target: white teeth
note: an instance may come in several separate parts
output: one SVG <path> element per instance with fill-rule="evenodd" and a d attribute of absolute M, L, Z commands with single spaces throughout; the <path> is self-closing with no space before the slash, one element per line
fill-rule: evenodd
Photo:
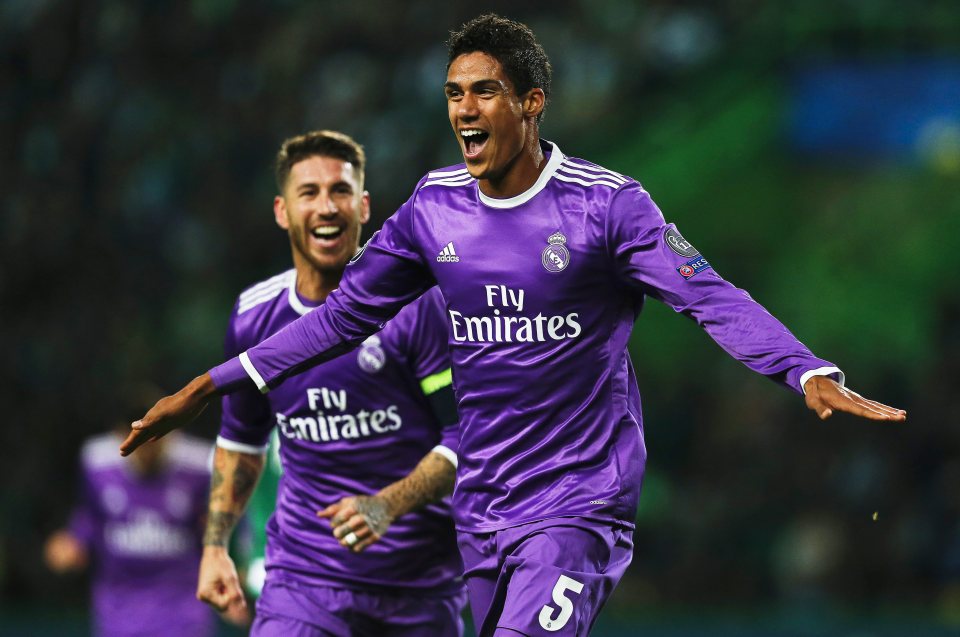
<path fill-rule="evenodd" d="M 336 234 L 340 232 L 340 228 L 335 226 L 325 226 L 312 229 L 312 235 L 319 237 L 328 237 Z"/>
<path fill-rule="evenodd" d="M 480 135 L 485 132 L 480 130 L 474 129 L 468 130 L 462 130 L 461 133 L 462 137 L 466 138 Z"/>

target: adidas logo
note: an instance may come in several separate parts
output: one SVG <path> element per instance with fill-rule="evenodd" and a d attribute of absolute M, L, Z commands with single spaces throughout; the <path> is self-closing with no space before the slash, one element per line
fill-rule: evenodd
<path fill-rule="evenodd" d="M 437 262 L 460 262 L 460 257 L 456 253 L 452 242 L 449 242 L 438 255 L 436 258 Z"/>

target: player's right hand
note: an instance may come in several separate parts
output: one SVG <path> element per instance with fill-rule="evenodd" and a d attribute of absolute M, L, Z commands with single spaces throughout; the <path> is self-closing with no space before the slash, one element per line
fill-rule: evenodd
<path fill-rule="evenodd" d="M 158 439 L 175 429 L 185 426 L 198 416 L 206 407 L 211 396 L 217 391 L 211 376 L 207 373 L 196 378 L 174 395 L 163 398 L 152 407 L 143 418 L 131 424 L 131 432 L 121 445 L 120 450 L 122 456 L 129 455 L 144 443 Z"/>
<path fill-rule="evenodd" d="M 210 605 L 221 613 L 235 607 L 246 608 L 246 601 L 240 583 L 236 568 L 225 547 L 207 545 L 204 549 L 199 572 L 197 592 L 197 599 Z"/>

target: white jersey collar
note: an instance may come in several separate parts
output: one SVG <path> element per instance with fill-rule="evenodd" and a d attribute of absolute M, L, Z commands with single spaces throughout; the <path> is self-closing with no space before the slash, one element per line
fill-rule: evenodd
<path fill-rule="evenodd" d="M 546 140 L 541 140 L 541 146 L 545 152 L 550 149 L 550 155 L 545 167 L 532 187 L 520 194 L 510 198 L 501 199 L 488 197 L 481 191 L 477 181 L 477 189 L 481 202 L 490 207 L 501 209 L 513 208 L 525 203 L 542 191 L 558 168 L 564 157 L 557 145 Z"/>
<path fill-rule="evenodd" d="M 288 294 L 288 302 L 292 309 L 302 316 L 316 308 L 305 305 L 300 299 L 296 292 L 296 286 L 297 276 L 296 269 L 292 269 L 289 279 Z"/>

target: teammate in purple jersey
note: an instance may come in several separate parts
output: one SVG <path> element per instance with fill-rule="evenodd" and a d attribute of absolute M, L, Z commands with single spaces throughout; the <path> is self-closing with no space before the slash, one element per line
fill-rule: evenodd
<path fill-rule="evenodd" d="M 93 633 L 99 637 L 209 637 L 216 633 L 215 613 L 194 598 L 193 579 L 201 551 L 201 540 L 209 480 L 210 444 L 183 434 L 171 437 L 134 462 L 127 462 L 117 456 L 115 449 L 123 434 L 112 432 L 95 437 L 84 444 L 81 456 L 80 497 L 67 528 L 51 535 L 44 550 L 47 563 L 57 573 L 92 567 Z"/>
<path fill-rule="evenodd" d="M 236 520 L 242 515 L 263 469 L 271 431 L 279 431 L 282 470 L 274 512 L 267 523 L 266 578 L 258 603 L 252 635 L 456 637 L 463 633 L 461 614 L 467 600 L 449 503 L 441 499 L 452 491 L 457 460 L 456 404 L 452 389 L 444 310 L 439 291 L 432 290 L 397 314 L 379 333 L 366 339 L 360 349 L 295 376 L 268 396 L 251 386 L 224 398 L 222 423 L 216 449 L 208 518 L 197 595 L 220 610 L 244 604 L 238 577 L 225 548 Z M 363 189 L 364 151 L 351 137 L 331 131 L 318 131 L 285 140 L 278 154 L 275 220 L 290 236 L 294 268 L 252 286 L 240 294 L 232 312 L 226 338 L 226 355 L 234 357 L 319 307 L 337 285 L 350 257 L 357 252 L 361 227 L 369 219 L 369 196 Z"/>
<path fill-rule="evenodd" d="M 646 295 L 697 321 L 724 349 L 747 366 L 798 393 L 822 419 L 838 410 L 879 421 L 903 421 L 906 413 L 866 399 L 844 387 L 843 373 L 833 363 L 816 357 L 745 292 L 726 282 L 672 224 L 667 224 L 646 191 L 632 179 L 586 161 L 565 156 L 555 144 L 539 139 L 539 123 L 550 92 L 550 65 L 544 52 L 527 26 L 488 14 L 472 21 L 450 36 L 446 91 L 449 118 L 466 163 L 428 173 L 402 207 L 367 244 L 323 308 L 188 384 L 133 424 L 122 453 L 188 422 L 216 393 L 230 393 L 254 384 L 264 392 L 278 386 L 286 376 L 359 344 L 394 313 L 436 283 L 445 299 L 460 418 L 459 462 L 453 507 L 472 610 L 480 635 L 585 635 L 631 559 L 633 523 L 646 456 L 638 391 L 626 344 Z"/>

